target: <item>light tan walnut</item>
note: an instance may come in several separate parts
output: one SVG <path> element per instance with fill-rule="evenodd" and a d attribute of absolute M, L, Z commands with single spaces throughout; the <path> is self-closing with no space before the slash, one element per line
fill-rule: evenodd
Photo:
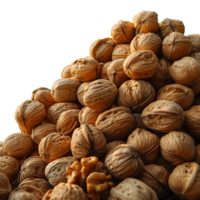
<path fill-rule="evenodd" d="M 67 65 L 69 66 L 66 66 L 63 70 L 61 74 L 61 76 L 63 79 L 68 78 L 69 78 L 73 77 L 70 71 L 70 69 L 71 65 Z"/>
<path fill-rule="evenodd" d="M 117 45 L 114 49 L 112 53 L 112 61 L 122 58 L 126 59 L 131 53 L 130 46 L 129 44 L 119 44 L 121 45 Z"/>

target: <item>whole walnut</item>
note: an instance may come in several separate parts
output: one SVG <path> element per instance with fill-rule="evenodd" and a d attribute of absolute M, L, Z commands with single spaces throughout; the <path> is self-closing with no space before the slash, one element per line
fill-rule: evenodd
<path fill-rule="evenodd" d="M 133 38 L 135 35 L 135 28 L 132 23 L 128 21 L 124 21 L 120 20 L 119 22 L 112 27 L 111 32 L 111 36 L 113 40 L 116 44 L 123 44 L 130 43 Z"/>
<path fill-rule="evenodd" d="M 199 83 L 200 83 L 200 63 L 195 60 L 194 58 L 189 57 L 185 57 L 181 59 L 173 63 L 173 64 L 170 69 L 170 74 L 173 79 L 176 83 L 188 86 L 193 86 Z"/>
<path fill-rule="evenodd" d="M 92 125 L 86 124 L 82 124 L 80 127 L 80 128 L 75 129 L 72 136 L 71 145 L 71 149 L 73 156 L 77 158 L 78 159 L 80 159 L 84 157 L 92 156 L 101 157 L 104 153 L 106 150 L 106 144 L 107 142 L 105 137 L 101 130 Z"/>
<path fill-rule="evenodd" d="M 63 79 L 68 78 L 69 78 L 73 77 L 70 71 L 70 69 L 71 65 L 67 65 L 69 66 L 66 66 L 63 70 L 61 74 L 61 76 Z"/>
<path fill-rule="evenodd" d="M 143 111 L 141 117 L 143 121 L 144 124 L 149 128 L 155 131 L 161 132 L 164 133 L 168 133 L 168 132 L 176 130 L 182 127 L 184 119 L 184 112 L 180 105 L 174 102 L 165 100 L 158 100 L 148 105 Z"/>
<path fill-rule="evenodd" d="M 149 128 L 145 126 L 141 118 L 141 113 L 135 113 L 132 115 L 134 115 L 136 122 L 136 127 L 134 128 L 138 128 L 143 129 L 148 131 L 149 129 Z"/>
<path fill-rule="evenodd" d="M 182 34 L 183 33 L 177 32 L 173 32 L 168 36 L 164 38 L 162 45 L 162 52 L 165 57 L 169 60 L 171 61 L 175 61 L 180 59 L 184 57 L 189 55 L 191 51 L 192 45 L 190 39 Z"/>
<path fill-rule="evenodd" d="M 5 174 L 0 172 L 0 199 L 3 200 L 7 200 L 9 195 L 12 190 L 12 188 L 8 178 Z"/>
<path fill-rule="evenodd" d="M 156 100 L 166 100 L 175 102 L 181 106 L 183 110 L 185 110 L 189 108 L 192 104 L 194 100 L 194 95 L 193 90 L 185 86 L 178 84 L 170 84 L 165 86 L 158 91 Z"/>
<path fill-rule="evenodd" d="M 144 165 L 135 147 L 131 145 L 126 144 L 122 144 L 117 146 L 106 156 L 105 163 L 105 165 L 108 171 L 108 173 L 112 175 L 112 177 L 113 177 L 119 180 L 122 180 L 129 177 L 134 177 L 141 173 L 141 172 L 143 169 Z"/>
<path fill-rule="evenodd" d="M 159 138 L 154 134 L 150 132 L 143 129 L 138 128 L 132 132 L 129 136 L 127 140 L 127 144 L 131 145 L 135 147 L 142 160 L 145 163 L 143 164 L 148 164 L 153 163 L 156 159 L 159 152 L 160 142 Z"/>
<path fill-rule="evenodd" d="M 134 25 L 137 32 L 138 33 L 146 33 L 150 32 L 157 33 L 159 29 L 158 16 L 156 12 L 148 11 L 142 11 L 133 17 L 133 25 Z"/>
<path fill-rule="evenodd" d="M 191 55 L 193 53 L 200 52 L 200 34 L 192 34 L 187 36 L 191 42 L 192 44 Z"/>
<path fill-rule="evenodd" d="M 83 97 L 85 90 L 86 86 L 91 82 L 85 82 L 83 83 L 79 86 L 79 87 L 77 91 L 77 95 L 78 101 L 79 101 L 81 105 L 85 107 L 86 106 L 83 101 Z"/>
<path fill-rule="evenodd" d="M 110 62 L 107 62 L 102 65 L 101 74 L 101 79 L 104 79 L 109 80 L 108 76 L 107 75 L 107 69 L 110 65 L 112 62 L 113 61 L 108 61 Z"/>
<path fill-rule="evenodd" d="M 188 56 L 191 57 L 198 61 L 200 64 L 200 52 L 195 52 L 197 53 L 193 53 Z"/>
<path fill-rule="evenodd" d="M 200 164 L 200 144 L 199 144 L 195 146 L 195 155 L 193 161 L 199 164 Z"/>
<path fill-rule="evenodd" d="M 119 44 L 121 45 L 117 45 L 114 49 L 112 53 L 112 61 L 122 58 L 124 58 L 124 59 L 128 57 L 131 53 L 130 49 L 130 45 L 128 44 Z"/>
<path fill-rule="evenodd" d="M 157 69 L 158 65 L 158 59 L 154 53 L 153 51 L 147 50 L 137 50 L 137 51 L 129 55 L 124 62 L 123 65 L 125 73 L 132 79 L 143 79 L 152 77 L 155 73 Z"/>
<path fill-rule="evenodd" d="M 98 117 L 96 121 L 95 126 L 102 131 L 107 141 L 108 142 L 116 140 L 120 140 L 124 139 L 134 130 L 136 122 L 135 123 L 135 119 L 130 110 L 130 109 L 124 106 L 119 106 L 117 107 L 112 108 L 109 110 L 105 111 L 101 114 Z"/>
<path fill-rule="evenodd" d="M 88 107 L 94 110 L 99 111 L 103 111 L 111 107 L 115 101 L 118 91 L 118 90 L 115 84 L 108 80 L 100 79 L 95 81 L 94 81 L 87 85 L 84 92 L 83 99 L 84 104 Z"/>
<path fill-rule="evenodd" d="M 164 159 L 171 163 L 172 165 L 176 166 L 182 164 L 182 163 L 192 161 L 195 155 L 195 144 L 193 139 L 191 136 L 184 132 L 178 131 L 171 131 L 160 139 L 160 145 L 161 153 Z"/>
<path fill-rule="evenodd" d="M 177 166 L 173 171 L 169 177 L 169 179 L 168 183 L 171 190 L 175 195 L 181 199 L 188 200 L 199 200 L 200 198 L 200 192 L 199 188 L 200 182 L 200 171 L 199 164 L 198 164 L 194 162 L 187 162 Z"/>
<path fill-rule="evenodd" d="M 151 84 L 143 80 L 128 80 L 120 86 L 118 93 L 118 96 L 117 101 L 118 105 L 123 106 L 129 107 L 134 113 L 141 113 L 145 107 L 151 103 L 155 99 L 156 93 L 154 89 Z"/>
<path fill-rule="evenodd" d="M 195 105 L 197 106 L 193 106 L 189 108 L 189 109 L 184 112 L 185 117 L 184 124 L 184 128 L 191 134 L 197 138 L 200 138 L 200 105 Z"/>

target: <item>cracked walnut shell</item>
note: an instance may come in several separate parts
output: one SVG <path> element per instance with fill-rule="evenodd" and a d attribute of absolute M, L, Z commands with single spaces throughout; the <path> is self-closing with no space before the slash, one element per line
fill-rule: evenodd
<path fill-rule="evenodd" d="M 130 45 L 128 44 L 119 44 L 121 45 L 117 45 L 114 49 L 112 53 L 112 61 L 122 58 L 124 58 L 124 59 L 128 57 L 131 53 L 130 49 Z"/>
<path fill-rule="evenodd" d="M 9 195 L 12 190 L 12 188 L 8 178 L 5 174 L 0 172 L 0 199 L 3 200 L 7 200 Z"/>

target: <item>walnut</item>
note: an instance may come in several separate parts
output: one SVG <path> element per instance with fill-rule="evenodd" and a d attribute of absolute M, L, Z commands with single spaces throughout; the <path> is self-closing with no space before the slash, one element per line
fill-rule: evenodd
<path fill-rule="evenodd" d="M 27 156 L 35 149 L 35 145 L 29 134 L 21 133 L 14 133 L 8 136 L 7 136 L 3 143 L 3 148 L 4 152 L 5 152 L 9 155 L 16 158 L 22 158 Z"/>
<path fill-rule="evenodd" d="M 4 152 L 3 147 L 0 147 L 0 157 L 3 156 L 4 156 L 8 154 Z"/>
<path fill-rule="evenodd" d="M 82 83 L 79 87 L 77 91 L 77 95 L 78 101 L 83 105 L 81 106 L 86 106 L 83 101 L 83 97 L 85 90 L 86 86 L 91 82 L 84 82 L 86 83 Z"/>
<path fill-rule="evenodd" d="M 190 40 L 192 45 L 191 54 L 194 53 L 200 52 L 200 35 L 198 34 L 193 34 L 189 35 L 186 37 L 190 39 L 188 40 Z"/>
<path fill-rule="evenodd" d="M 157 33 L 159 29 L 158 16 L 156 12 L 148 11 L 142 11 L 140 12 L 136 15 L 133 17 L 133 24 L 136 29 L 137 32 L 140 33 L 146 33 L 150 32 Z"/>
<path fill-rule="evenodd" d="M 184 124 L 184 128 L 191 134 L 197 138 L 200 138 L 200 128 L 199 130 L 200 124 L 200 119 L 199 121 L 200 113 L 200 105 L 195 105 L 197 106 L 193 106 L 189 108 L 189 109 L 184 112 L 185 117 Z"/>
<path fill-rule="evenodd" d="M 133 38 L 135 35 L 135 28 L 132 23 L 128 21 L 124 21 L 120 20 L 119 22 L 112 27 L 111 32 L 111 36 L 113 40 L 116 44 L 123 44 L 130 43 Z"/>
<path fill-rule="evenodd" d="M 71 139 L 69 136 L 65 136 L 59 133 L 52 133 L 42 139 L 39 145 L 39 153 L 42 158 L 45 162 L 49 163 L 53 161 L 62 157 L 66 156 L 69 151 L 70 153 L 70 147 Z"/>
<path fill-rule="evenodd" d="M 144 124 L 149 128 L 153 130 L 158 132 L 167 133 L 171 131 L 176 130 L 182 127 L 184 119 L 184 112 L 179 104 L 176 103 L 171 101 L 163 100 L 157 100 L 146 107 L 143 111 L 141 117 L 143 121 Z"/>
<path fill-rule="evenodd" d="M 90 56 L 91 56 L 97 60 L 99 62 L 106 62 L 111 61 L 111 58 L 113 50 L 116 45 L 114 41 L 113 42 L 112 38 L 106 38 L 102 39 L 99 39 L 93 42 L 90 47 Z"/>
<path fill-rule="evenodd" d="M 110 174 L 115 178 L 121 180 L 128 177 L 134 177 L 138 175 L 143 169 L 144 165 L 135 147 L 131 145 L 126 144 L 122 144 L 117 146 L 106 156 L 105 163 L 105 165 L 107 169 L 109 174 Z"/>
<path fill-rule="evenodd" d="M 61 76 L 63 79 L 68 78 L 69 78 L 73 77 L 70 71 L 70 69 L 71 65 L 67 65 L 69 66 L 66 66 L 63 70 L 61 74 Z"/>
<path fill-rule="evenodd" d="M 60 79 L 56 80 L 53 84 L 51 92 L 51 94 L 54 99 L 54 101 L 59 103 L 62 102 L 73 102 L 77 100 L 77 91 L 81 83 L 80 81 L 72 77 L 73 78 Z"/>
<path fill-rule="evenodd" d="M 71 136 L 73 132 L 76 128 L 80 126 L 79 122 L 78 117 L 80 110 L 76 109 L 78 110 L 73 109 L 71 110 L 69 110 L 62 113 L 59 118 L 57 122 L 57 132 L 59 132 L 64 135 L 66 136 L 68 136 L 66 135 Z"/>
<path fill-rule="evenodd" d="M 117 107 L 112 108 L 109 110 L 105 111 L 101 114 L 98 117 L 96 121 L 95 126 L 102 131 L 107 141 L 107 142 L 124 139 L 134 130 L 136 122 L 135 123 L 135 119 L 131 112 L 127 107 L 123 106 L 119 106 Z"/>
<path fill-rule="evenodd" d="M 111 107 L 114 102 L 118 92 L 118 90 L 115 84 L 108 80 L 100 79 L 95 81 L 94 81 L 87 85 L 84 92 L 83 99 L 84 104 L 88 107 L 94 110 L 99 111 L 103 111 Z"/>
<path fill-rule="evenodd" d="M 179 165 L 174 169 L 169 178 L 169 179 L 168 183 L 171 190 L 175 195 L 181 199 L 190 200 L 198 200 L 200 197 L 200 192 L 199 188 L 200 180 L 200 171 L 199 164 L 198 164 L 194 162 L 186 162 L 186 163 Z"/>
<path fill-rule="evenodd" d="M 38 148 L 36 148 L 36 150 L 35 148 L 31 154 L 30 153 L 28 157 L 40 156 L 39 153 Z"/>
<path fill-rule="evenodd" d="M 133 178 L 127 178 L 124 180 L 115 187 L 111 188 L 110 195 L 108 198 L 108 200 L 115 200 L 119 199 L 128 200 L 138 199 L 143 200 L 158 200 L 157 196 L 153 189 L 152 189 L 147 185 L 141 181 L 137 179 Z"/>
<path fill-rule="evenodd" d="M 199 94 L 200 90 L 200 81 L 199 83 L 194 85 L 195 86 L 190 86 L 190 87 L 193 91 L 194 95 L 195 95 Z"/>
<path fill-rule="evenodd" d="M 110 65 L 112 62 L 113 61 L 110 61 L 102 64 L 101 74 L 100 78 L 101 76 L 101 80 L 102 79 L 110 80 L 109 79 L 107 75 L 107 69 Z"/>
<path fill-rule="evenodd" d="M 153 51 L 147 50 L 137 50 L 137 51 L 129 55 L 124 62 L 123 66 L 124 68 L 125 73 L 132 79 L 143 79 L 152 77 L 155 73 L 157 69 L 158 65 L 158 59 L 154 53 Z M 145 61 L 145 65 L 143 64 Z"/>
<path fill-rule="evenodd" d="M 26 159 L 21 168 L 21 170 L 18 177 L 18 182 L 20 183 L 26 179 L 29 178 L 34 178 L 45 179 L 45 175 L 44 170 L 47 165 L 46 161 L 45 163 L 42 158 L 38 156 L 34 156 L 36 157 L 31 157 L 27 159 Z"/>
<path fill-rule="evenodd" d="M 53 189 L 51 189 L 47 191 L 43 197 L 42 200 L 50 200 Z"/>
<path fill-rule="evenodd" d="M 164 200 L 169 196 L 170 192 L 168 184 L 168 181 L 170 173 L 163 167 L 158 165 L 152 164 L 144 166 L 144 168 L 141 174 L 137 177 L 138 179 L 146 184 L 153 189 L 156 193 L 159 200 Z"/>
<path fill-rule="evenodd" d="M 0 172 L 0 199 L 3 200 L 7 200 L 9 195 L 12 190 L 12 188 L 8 178 L 5 174 Z"/>
<path fill-rule="evenodd" d="M 45 171 L 45 175 L 48 180 L 48 182 L 52 185 L 50 186 L 55 186 L 62 182 L 67 182 L 66 176 L 65 175 L 65 171 L 67 167 L 72 165 L 73 163 L 77 161 L 77 159 L 76 158 L 72 156 L 67 156 L 69 157 L 63 157 L 59 159 L 57 159 L 51 162 L 46 166 Z"/>
<path fill-rule="evenodd" d="M 158 91 L 156 100 L 167 100 L 175 102 L 179 104 L 182 108 L 184 110 L 188 109 L 192 104 L 194 100 L 194 95 L 193 90 L 185 86 L 178 84 L 171 84 L 166 86 L 165 86 Z"/>
<path fill-rule="evenodd" d="M 144 163 L 144 164 L 148 164 L 153 163 L 156 159 L 159 152 L 160 141 L 158 137 L 154 134 L 143 129 L 140 129 L 138 128 L 132 132 L 129 136 L 127 140 L 127 144 L 133 145 L 137 150 L 137 151 L 141 158 Z"/>
<path fill-rule="evenodd" d="M 101 157 L 104 153 L 106 149 L 105 150 L 106 144 L 106 140 L 104 135 L 101 130 L 92 125 L 87 124 L 83 124 L 73 132 L 71 144 L 71 149 L 73 156 L 77 158 L 78 159 L 80 159 L 84 157 L 91 156 Z"/>
<path fill-rule="evenodd" d="M 173 32 L 168 36 L 164 38 L 162 45 L 162 52 L 165 57 L 169 60 L 171 61 L 175 61 L 180 59 L 184 57 L 189 55 L 191 51 L 192 45 L 190 39 L 185 36 L 181 33 L 177 32 Z"/>
<path fill-rule="evenodd" d="M 196 61 L 200 63 L 200 52 L 195 52 L 197 53 L 193 53 L 188 56 L 191 57 L 195 59 Z"/>
<path fill-rule="evenodd" d="M 128 44 L 119 44 L 121 45 L 117 45 L 114 49 L 112 53 L 112 61 L 122 58 L 126 59 L 131 53 L 130 49 L 130 45 Z"/>
<path fill-rule="evenodd" d="M 22 159 L 18 159 L 19 167 L 20 171 L 21 169 L 21 168 L 26 160 L 28 158 L 20 158 Z"/>
<path fill-rule="evenodd" d="M 50 134 L 57 131 L 56 126 L 56 124 L 49 123 L 45 123 L 33 128 L 32 131 L 31 137 L 34 142 L 39 145 L 40 141 L 45 137 Z"/>
<path fill-rule="evenodd" d="M 25 101 L 17 107 L 14 117 L 17 122 L 19 127 L 22 132 L 31 134 L 32 128 L 38 125 L 44 120 L 46 116 L 46 112 L 44 104 L 41 103 L 36 101 L 28 100 L 26 101 Z"/>
<path fill-rule="evenodd" d="M 184 132 L 178 131 L 172 131 L 170 132 L 161 138 L 160 143 L 161 153 L 164 159 L 171 163 L 172 165 L 176 166 L 182 164 L 182 163 L 192 161 L 195 155 L 195 144 L 193 139 L 191 136 Z"/>
<path fill-rule="evenodd" d="M 136 113 L 132 114 L 134 115 L 136 122 L 136 127 L 134 128 L 138 128 L 143 129 L 148 131 L 149 129 L 149 128 L 145 126 L 142 120 L 141 115 L 140 113 Z"/>

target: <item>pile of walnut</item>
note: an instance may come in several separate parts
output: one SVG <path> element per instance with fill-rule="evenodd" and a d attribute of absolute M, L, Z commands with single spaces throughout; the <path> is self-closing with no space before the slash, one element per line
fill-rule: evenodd
<path fill-rule="evenodd" d="M 142 11 L 133 17 L 133 23 L 126 21 L 120 21 L 111 28 L 111 38 L 99 39 L 93 42 L 90 47 L 90 56 L 78 59 L 73 62 L 63 70 L 61 79 L 55 81 L 51 89 L 41 87 L 33 91 L 31 100 L 24 101 L 15 111 L 15 118 L 22 132 L 10 134 L 0 145 L 0 199 L 20 200 L 98 200 L 102 199 L 115 200 L 130 200 L 134 199 L 147 200 L 158 200 L 175 199 L 200 200 L 200 67 L 200 34 L 184 36 L 185 28 L 183 22 L 178 20 L 166 19 L 159 24 L 157 13 L 149 11 Z"/>

